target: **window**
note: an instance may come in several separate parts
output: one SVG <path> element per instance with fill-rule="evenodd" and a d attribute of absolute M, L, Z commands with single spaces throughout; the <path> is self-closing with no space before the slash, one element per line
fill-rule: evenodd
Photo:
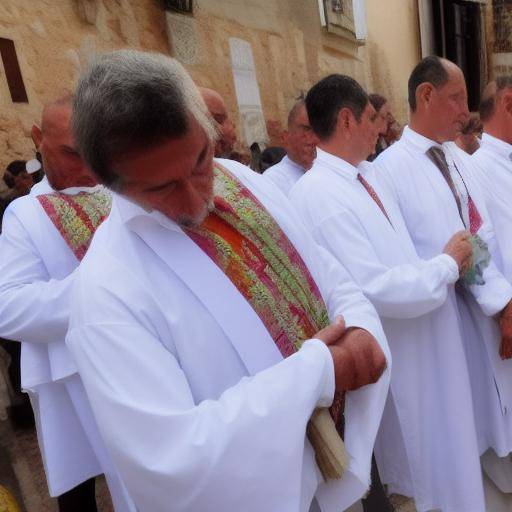
<path fill-rule="evenodd" d="M 354 41 L 362 41 L 366 39 L 366 17 L 364 0 L 319 0 L 320 16 L 322 26 L 326 27 L 328 32 L 341 36 Z"/>
<path fill-rule="evenodd" d="M 193 0 L 165 0 L 165 9 L 168 10 L 184 14 L 193 14 Z"/>
<path fill-rule="evenodd" d="M 2 61 L 11 98 L 13 102 L 22 103 L 28 103 L 28 99 L 15 49 L 14 43 L 11 39 L 0 38 L 0 54 Z"/>

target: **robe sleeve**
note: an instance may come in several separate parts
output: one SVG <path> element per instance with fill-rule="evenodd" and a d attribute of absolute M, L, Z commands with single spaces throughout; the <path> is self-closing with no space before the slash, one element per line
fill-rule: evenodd
<path fill-rule="evenodd" d="M 501 312 L 506 305 L 512 300 L 512 286 L 498 269 L 492 258 L 488 267 L 484 270 L 483 275 L 485 282 L 483 286 L 474 285 L 469 287 L 473 296 L 480 306 L 483 312 L 488 316 L 493 316 Z M 496 252 L 497 242 L 495 236 L 493 227 L 490 222 L 486 211 L 482 216 L 484 222 L 477 234 L 488 244 L 491 254 Z"/>
<path fill-rule="evenodd" d="M 304 466 L 306 425 L 315 407 L 331 405 L 334 390 L 334 376 L 332 358 L 327 347 L 318 340 L 308 340 L 296 354 L 253 376 L 244 378 L 215 400 L 204 400 L 197 404 L 179 360 L 162 342 L 148 323 L 148 318 L 138 318 L 140 314 L 135 303 L 132 309 L 125 303 L 126 299 L 111 292 L 78 282 L 77 292 L 94 301 L 96 318 L 83 321 L 80 311 L 84 303 L 72 308 L 72 324 L 66 340 L 77 365 L 106 446 L 139 510 L 156 512 L 231 511 L 257 512 L 274 510 L 294 512 L 300 509 L 301 479 Z M 144 293 L 136 292 L 139 305 L 145 301 Z M 315 464 L 309 464 L 309 469 L 317 479 Z"/>
<path fill-rule="evenodd" d="M 355 216 L 349 211 L 339 211 L 314 226 L 313 233 L 317 241 L 346 266 L 352 277 L 361 287 L 380 315 L 389 318 L 414 318 L 425 314 L 437 308 L 443 304 L 447 296 L 448 285 L 455 282 L 459 275 L 456 263 L 450 256 L 443 254 L 427 261 L 419 261 L 414 264 L 403 264 L 391 267 L 382 263 Z"/>
<path fill-rule="evenodd" d="M 3 230 L 0 239 L 0 336 L 9 339 L 31 342 L 48 343 L 64 339 L 68 326 L 69 304 L 73 274 L 62 280 L 50 279 L 48 272 L 28 233 L 11 208 L 6 211 L 3 221 Z"/>
<path fill-rule="evenodd" d="M 491 259 L 490 265 L 484 270 L 483 277 L 486 283 L 481 286 L 476 285 L 470 286 L 470 291 L 486 316 L 493 316 L 499 313 L 512 299 L 512 286 L 498 269 L 494 261 Z M 480 165 L 474 157 L 468 157 L 464 155 L 464 172 L 465 178 L 470 180 L 472 186 L 471 191 L 472 197 L 476 204 L 483 222 L 477 234 L 487 243 L 491 254 L 496 254 L 498 245 L 493 226 L 486 202 L 486 193 L 482 189 L 483 180 L 476 177 L 480 174 L 485 174 L 485 170 Z"/>

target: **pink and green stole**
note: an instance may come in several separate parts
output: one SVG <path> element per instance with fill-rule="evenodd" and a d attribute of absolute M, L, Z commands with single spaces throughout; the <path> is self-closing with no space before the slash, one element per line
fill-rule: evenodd
<path fill-rule="evenodd" d="M 235 177 L 216 163 L 214 169 L 214 209 L 199 227 L 186 230 L 189 237 L 201 248 L 232 282 L 258 315 L 276 344 L 284 358 L 296 352 L 304 342 L 329 324 L 328 312 L 319 290 L 303 260 L 284 232 L 258 199 Z M 341 396 L 335 400 L 331 412 L 335 420 L 341 418 L 343 401 Z"/>
<path fill-rule="evenodd" d="M 81 192 L 76 195 L 67 195 L 56 192 L 37 196 L 37 199 L 46 213 L 78 260 L 81 261 L 87 251 L 96 230 L 110 212 L 112 199 L 110 194 L 103 190 L 97 192 L 89 193 Z"/>

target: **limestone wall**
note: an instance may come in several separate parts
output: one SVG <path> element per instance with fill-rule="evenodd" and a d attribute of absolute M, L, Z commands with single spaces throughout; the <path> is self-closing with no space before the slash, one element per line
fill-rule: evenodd
<path fill-rule="evenodd" d="M 34 154 L 29 135 L 31 124 L 38 122 L 43 104 L 72 89 L 82 66 L 96 53 L 126 46 L 171 53 L 182 61 L 198 84 L 217 89 L 224 97 L 241 133 L 239 113 L 234 86 L 229 43 L 230 38 L 238 38 L 251 43 L 254 65 L 269 142 L 279 142 L 288 111 L 297 96 L 322 77 L 333 72 L 347 73 L 359 80 L 370 92 L 379 92 L 389 97 L 400 120 L 406 121 L 406 85 L 408 74 L 419 58 L 419 30 L 415 0 L 366 0 L 368 35 L 364 43 L 327 33 L 320 23 L 318 0 L 195 0 L 193 16 L 164 13 L 163 0 L 0 0 L 0 37 L 14 40 L 29 100 L 28 104 L 12 103 L 0 62 L 0 173 L 9 161 L 16 158 L 30 158 Z"/>

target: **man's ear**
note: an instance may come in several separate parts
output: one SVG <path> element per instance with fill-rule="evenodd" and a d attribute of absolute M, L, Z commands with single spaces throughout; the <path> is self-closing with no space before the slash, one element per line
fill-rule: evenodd
<path fill-rule="evenodd" d="M 432 95 L 434 91 L 434 88 L 432 84 L 427 82 L 424 82 L 417 87 L 416 92 L 416 104 L 418 105 L 422 104 L 423 105 L 428 106 L 431 101 Z"/>
<path fill-rule="evenodd" d="M 340 129 L 348 129 L 350 126 L 353 116 L 350 110 L 351 109 L 345 108 L 340 109 L 337 120 L 337 128 Z"/>
<path fill-rule="evenodd" d="M 34 143 L 36 150 L 39 150 L 42 140 L 42 134 L 41 130 L 38 126 L 34 124 L 32 127 L 31 132 L 31 137 Z"/>

